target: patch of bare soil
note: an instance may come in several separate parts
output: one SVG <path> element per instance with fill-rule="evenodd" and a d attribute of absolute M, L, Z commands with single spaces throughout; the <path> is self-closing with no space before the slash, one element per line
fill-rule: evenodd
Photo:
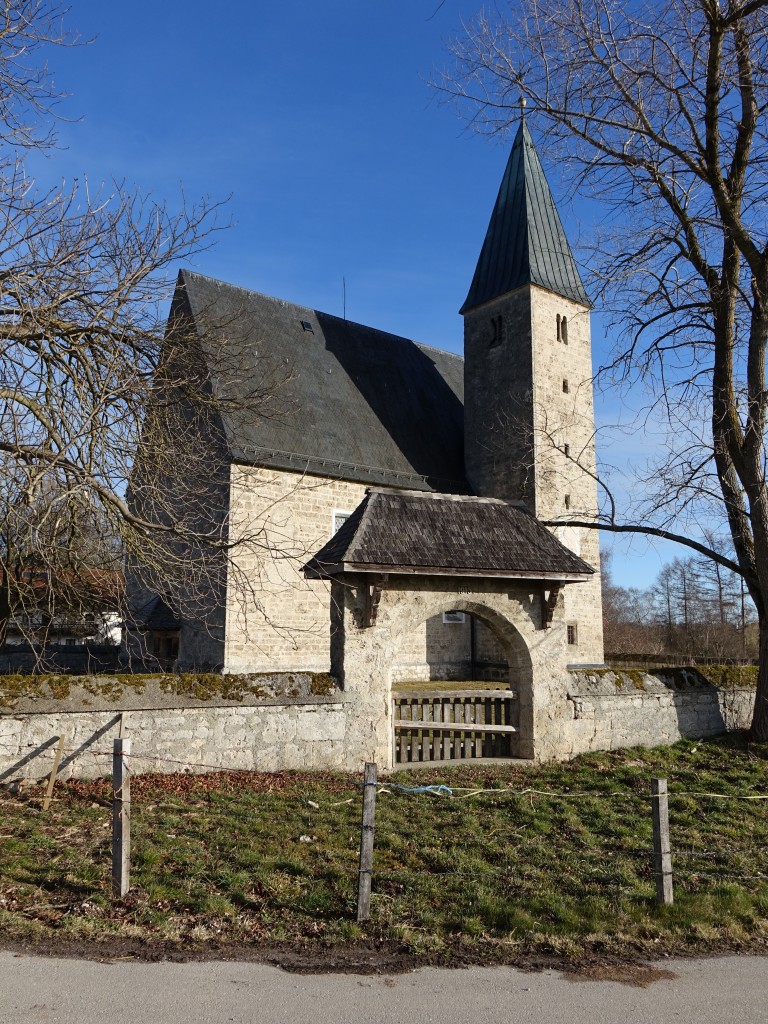
<path fill-rule="evenodd" d="M 658 981 L 673 980 L 678 976 L 672 971 L 653 962 L 663 957 L 705 958 L 733 953 L 767 956 L 766 942 L 722 944 L 716 949 L 669 948 L 665 951 L 631 949 L 618 953 L 585 948 L 580 959 L 565 958 L 562 954 L 519 950 L 502 956 L 499 950 L 481 950 L 461 945 L 429 953 L 417 953 L 397 943 L 376 939 L 346 943 L 293 943 L 263 944 L 227 943 L 183 946 L 142 941 L 117 935 L 94 941 L 53 936 L 27 941 L 0 935 L 0 947 L 24 955 L 87 959 L 108 963 L 134 960 L 143 962 L 242 961 L 269 964 L 292 973 L 309 974 L 341 973 L 367 975 L 389 975 L 406 973 L 428 966 L 458 969 L 473 966 L 508 966 L 534 973 L 557 970 L 571 981 L 611 981 L 636 987 L 645 987 Z"/>
<path fill-rule="evenodd" d="M 592 964 L 583 966 L 577 973 L 567 973 L 564 978 L 573 982 L 602 981 L 610 981 L 635 987 L 645 988 L 658 981 L 677 979 L 678 975 L 669 969 L 659 968 L 646 964 L 627 964 Z"/>
<path fill-rule="evenodd" d="M 219 945 L 211 944 L 181 948 L 177 945 L 157 943 L 145 944 L 136 940 L 114 936 L 99 942 L 67 938 L 5 941 L 0 935 L 0 948 L 10 949 L 18 955 L 32 955 L 95 960 L 106 963 L 135 960 L 145 962 L 181 962 L 218 960 L 245 961 L 270 964 L 292 973 L 311 974 L 329 973 L 372 974 L 406 973 L 432 962 L 394 944 L 381 942 L 322 945 L 277 944 L 269 945 L 227 943 Z"/>

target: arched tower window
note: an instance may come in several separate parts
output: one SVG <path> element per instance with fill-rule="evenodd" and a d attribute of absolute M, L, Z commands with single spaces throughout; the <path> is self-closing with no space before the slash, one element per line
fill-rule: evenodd
<path fill-rule="evenodd" d="M 561 319 L 560 327 L 562 340 L 564 344 L 568 344 L 568 326 L 567 319 L 564 315 Z"/>
<path fill-rule="evenodd" d="M 561 328 L 561 315 L 558 313 L 556 317 L 556 334 L 557 340 L 559 343 L 562 339 Z"/>

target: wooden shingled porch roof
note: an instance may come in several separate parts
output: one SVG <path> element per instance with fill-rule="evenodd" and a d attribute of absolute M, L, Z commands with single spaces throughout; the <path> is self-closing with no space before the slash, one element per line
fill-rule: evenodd
<path fill-rule="evenodd" d="M 586 580 L 594 574 L 594 569 L 565 546 L 524 507 L 497 499 L 460 496 L 450 494 L 370 489 L 363 501 L 330 541 L 304 566 L 304 574 L 310 578 L 330 577 L 345 572 L 362 572 L 502 578 L 575 582 Z"/>

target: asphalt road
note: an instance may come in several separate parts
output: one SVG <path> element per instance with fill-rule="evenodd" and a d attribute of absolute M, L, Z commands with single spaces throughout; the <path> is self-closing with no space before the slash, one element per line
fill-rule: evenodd
<path fill-rule="evenodd" d="M 300 976 L 276 968 L 241 962 L 174 963 L 100 962 L 41 958 L 0 951 L 0 1024 L 231 1024 L 289 1022 L 293 1024 L 466 1024 L 674 1024 L 764 1024 L 768 1019 L 768 958 L 738 957 L 691 961 L 666 961 L 663 966 L 674 977 L 661 977 L 651 971 L 646 988 L 602 980 L 570 980 L 556 973 L 530 974 L 507 968 L 444 970 L 428 968 L 409 974 L 388 976 L 330 975 Z"/>

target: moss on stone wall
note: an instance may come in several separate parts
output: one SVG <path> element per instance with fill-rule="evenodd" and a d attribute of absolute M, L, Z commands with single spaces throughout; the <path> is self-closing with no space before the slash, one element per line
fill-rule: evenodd
<path fill-rule="evenodd" d="M 701 666 L 697 670 L 707 681 L 721 689 L 755 688 L 757 684 L 758 666 L 754 665 L 726 665 L 722 666 Z"/>
<path fill-rule="evenodd" d="M 671 667 L 648 668 L 647 670 L 628 668 L 605 668 L 584 670 L 583 676 L 594 683 L 603 680 L 610 686 L 611 682 L 619 691 L 630 685 L 639 691 L 646 691 L 646 680 L 655 678 L 664 684 L 678 690 L 714 687 L 721 689 L 732 689 L 755 688 L 757 681 L 758 666 L 724 665 Z"/>
<path fill-rule="evenodd" d="M 113 676 L 85 676 L 42 674 L 17 674 L 0 676 L 0 708 L 12 708 L 23 699 L 65 701 L 76 690 L 118 705 L 127 694 L 143 695 L 149 686 L 158 687 L 163 693 L 202 702 L 228 701 L 233 702 L 288 699 L 296 700 L 304 696 L 331 696 L 337 689 L 335 678 L 326 673 L 260 673 L 240 674 L 192 673 L 170 674 L 117 674 Z"/>

